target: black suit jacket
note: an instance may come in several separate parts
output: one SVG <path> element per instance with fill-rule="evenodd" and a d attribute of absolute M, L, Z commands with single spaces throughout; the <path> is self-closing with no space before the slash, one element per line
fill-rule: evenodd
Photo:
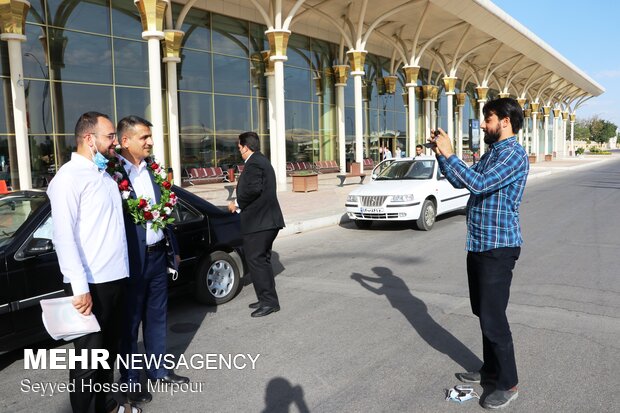
<path fill-rule="evenodd" d="M 129 214 L 125 211 L 124 216 L 124 220 L 128 250 L 128 256 L 130 275 L 134 275 L 142 274 L 145 260 L 147 246 L 146 239 L 146 228 L 140 224 L 135 224 Z M 179 250 L 177 242 L 173 232 L 170 228 L 166 227 L 163 231 L 168 243 L 168 266 L 177 269 L 176 263 L 174 259 L 174 255 L 179 255 Z M 151 182 L 153 186 L 156 202 L 159 202 L 161 195 L 160 187 L 155 182 L 150 168 L 149 173 L 151 177 Z M 136 199 L 137 197 L 136 193 L 132 189 L 130 197 Z M 125 173 L 125 178 L 129 179 Z"/>
<path fill-rule="evenodd" d="M 276 195 L 276 182 L 275 173 L 269 160 L 260 152 L 254 152 L 246 162 L 242 173 L 239 178 L 236 191 L 237 195 L 237 203 L 240 209 L 241 233 L 245 234 L 274 229 L 280 229 L 285 226 L 283 216 Z"/>

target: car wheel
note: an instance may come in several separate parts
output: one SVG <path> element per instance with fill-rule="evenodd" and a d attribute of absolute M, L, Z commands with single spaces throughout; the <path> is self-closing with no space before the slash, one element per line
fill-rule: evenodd
<path fill-rule="evenodd" d="M 240 272 L 236 262 L 229 254 L 221 251 L 217 251 L 212 253 L 202 261 L 198 268 L 196 275 L 196 284 L 195 295 L 197 300 L 205 304 L 214 305 L 219 305 L 230 301 L 238 291 L 240 283 Z"/>
<path fill-rule="evenodd" d="M 420 217 L 416 220 L 416 225 L 419 230 L 425 231 L 429 231 L 433 226 L 435 222 L 436 216 L 436 211 L 435 204 L 431 200 L 427 199 L 424 202 L 422 207 Z"/>
<path fill-rule="evenodd" d="M 371 227 L 372 223 L 372 221 L 370 220 L 354 220 L 356 227 L 360 229 L 367 229 Z"/>

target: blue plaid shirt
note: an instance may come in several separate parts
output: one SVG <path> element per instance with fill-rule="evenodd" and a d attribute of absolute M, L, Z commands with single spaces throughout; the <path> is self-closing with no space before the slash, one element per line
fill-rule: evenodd
<path fill-rule="evenodd" d="M 457 188 L 467 188 L 471 193 L 467 207 L 467 251 L 480 252 L 502 247 L 517 247 L 523 243 L 519 220 L 519 209 L 529 170 L 528 156 L 514 136 L 492 144 L 489 149 L 481 158 L 479 162 L 469 167 L 455 155 L 446 158 L 441 155 L 437 157 L 441 170 L 451 184 Z"/>

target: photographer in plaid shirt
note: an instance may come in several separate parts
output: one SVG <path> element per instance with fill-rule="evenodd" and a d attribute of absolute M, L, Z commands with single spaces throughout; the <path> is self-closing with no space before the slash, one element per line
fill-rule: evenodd
<path fill-rule="evenodd" d="M 528 156 L 515 136 L 523 125 L 523 112 L 517 101 L 510 98 L 501 98 L 487 102 L 483 108 L 484 120 L 480 126 L 485 131 L 484 142 L 489 145 L 488 151 L 481 157 L 479 162 L 469 167 L 454 154 L 450 138 L 442 129 L 436 138 L 431 139 L 441 170 L 451 184 L 457 188 L 467 188 L 471 193 L 467 207 L 467 268 L 471 307 L 474 314 L 479 317 L 483 340 L 483 364 L 478 372 L 456 373 L 458 380 L 470 383 L 495 383 L 495 390 L 483 401 L 483 407 L 491 409 L 503 408 L 518 396 L 518 378 L 512 337 L 506 314 L 513 269 L 520 254 L 522 239 L 519 220 L 519 209 L 529 170 Z"/>

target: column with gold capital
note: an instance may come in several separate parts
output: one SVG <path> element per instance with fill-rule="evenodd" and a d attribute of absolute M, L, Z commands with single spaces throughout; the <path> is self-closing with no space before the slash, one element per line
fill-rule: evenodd
<path fill-rule="evenodd" d="M 538 161 L 540 157 L 540 151 L 539 138 L 538 131 L 539 133 L 538 121 L 537 117 L 538 117 L 540 105 L 538 102 L 531 102 L 530 105 L 532 112 L 532 152 L 536 157 L 536 161 Z"/>
<path fill-rule="evenodd" d="M 552 110 L 553 114 L 553 143 L 552 147 L 553 149 L 552 153 L 554 158 L 557 157 L 558 151 L 558 146 L 560 138 L 560 132 L 559 128 L 561 127 L 560 121 L 561 111 L 560 109 L 555 108 Z"/>
<path fill-rule="evenodd" d="M 32 189 L 31 166 L 28 136 L 28 126 L 25 94 L 23 76 L 22 53 L 21 43 L 26 41 L 25 30 L 26 17 L 30 7 L 30 3 L 24 0 L 1 0 L 0 5 L 0 40 L 6 41 L 8 50 L 14 125 L 15 133 L 15 151 L 17 159 L 10 159 L 11 163 L 16 161 L 17 167 L 11 164 L 11 183 L 14 188 L 25 190 Z M 18 172 L 16 177 L 15 172 Z"/>
<path fill-rule="evenodd" d="M 418 76 L 420 68 L 419 66 L 411 66 L 407 65 L 402 68 L 405 75 L 405 85 L 407 88 L 408 110 L 407 114 L 408 118 L 408 129 L 407 134 L 408 140 L 406 153 L 412 156 L 415 152 L 415 147 L 418 140 L 416 136 L 417 132 L 416 111 L 417 106 L 415 88 L 417 84 Z"/>
<path fill-rule="evenodd" d="M 524 130 L 523 126 L 519 131 L 518 135 L 519 145 L 520 143 L 523 147 L 523 128 Z M 526 104 L 526 99 L 524 98 L 517 98 L 517 102 L 518 102 L 522 110 L 524 110 L 525 102 Z"/>
<path fill-rule="evenodd" d="M 461 160 L 463 157 L 463 127 L 464 113 L 463 113 L 467 95 L 466 93 L 456 93 L 455 95 L 458 112 L 457 117 L 456 129 L 457 143 L 457 155 Z"/>
<path fill-rule="evenodd" d="M 548 156 L 549 155 L 550 155 L 548 147 L 549 145 L 549 136 L 548 132 L 549 124 L 549 118 L 551 109 L 550 106 L 545 105 L 541 108 L 543 109 L 544 124 L 543 122 L 544 132 L 543 130 L 544 138 L 544 148 L 543 152 L 545 157 L 545 160 L 550 160 Z"/>
<path fill-rule="evenodd" d="M 528 155 L 530 154 L 530 142 L 529 129 L 530 119 L 532 112 L 533 111 L 529 108 L 528 108 L 524 110 L 524 124 L 523 128 L 525 131 L 525 135 L 524 144 L 525 150 Z"/>
<path fill-rule="evenodd" d="M 165 15 L 165 11 L 169 4 L 169 0 L 133 0 L 140 13 L 142 28 L 142 38 L 147 40 L 148 46 L 150 109 L 150 119 L 153 124 L 152 130 L 154 145 L 153 150 L 153 154 L 159 162 L 168 163 L 169 159 L 166 159 L 163 131 L 163 105 L 161 91 L 162 87 L 161 82 L 161 67 L 160 42 L 164 39 L 163 24 Z"/>
<path fill-rule="evenodd" d="M 422 86 L 423 97 L 424 105 L 424 121 L 425 123 L 424 134 L 422 142 L 425 142 L 430 136 L 430 132 L 431 128 L 435 128 L 436 126 L 434 122 L 434 116 L 433 112 L 434 108 L 434 103 L 437 101 L 438 89 L 437 87 L 433 85 L 428 84 Z M 425 152 L 429 152 L 428 150 Z"/>
<path fill-rule="evenodd" d="M 340 171 L 341 175 L 346 173 L 346 142 L 345 119 L 345 101 L 344 89 L 346 86 L 348 78 L 349 66 L 347 65 L 336 65 L 331 68 L 333 69 L 334 83 L 336 90 L 336 101 L 337 117 L 336 122 L 338 130 L 338 147 Z"/>
<path fill-rule="evenodd" d="M 273 62 L 273 73 L 274 91 L 273 107 L 275 116 L 274 120 L 275 124 L 270 124 L 270 129 L 275 129 L 275 142 L 273 139 L 270 145 L 275 145 L 277 155 L 275 161 L 272 158 L 272 163 L 274 167 L 279 191 L 286 191 L 286 148 L 285 135 L 286 131 L 285 122 L 284 78 L 284 63 L 287 59 L 287 50 L 288 42 L 291 32 L 287 30 L 277 29 L 272 29 L 265 31 L 269 44 L 270 50 L 270 61 Z"/>
<path fill-rule="evenodd" d="M 562 150 L 562 157 L 566 159 L 567 153 L 566 137 L 567 127 L 567 123 L 569 114 L 566 110 L 561 112 L 562 122 L 561 134 Z"/>
<path fill-rule="evenodd" d="M 360 164 L 360 170 L 363 171 L 363 118 L 362 95 L 362 78 L 365 74 L 364 69 L 365 58 L 367 53 L 365 50 L 351 50 L 346 53 L 351 67 L 351 74 L 354 80 L 354 102 L 355 124 L 355 161 Z"/>
<path fill-rule="evenodd" d="M 168 113 L 169 139 L 170 159 L 169 165 L 180 183 L 181 171 L 180 141 L 179 134 L 179 116 L 177 92 L 178 92 L 177 65 L 181 60 L 180 55 L 181 43 L 184 36 L 184 32 L 179 30 L 164 30 L 163 61 L 166 65 Z"/>
<path fill-rule="evenodd" d="M 448 76 L 443 78 L 444 85 L 445 89 L 445 93 L 447 98 L 447 132 L 450 138 L 453 142 L 457 142 L 454 135 L 454 101 L 455 89 L 457 78 Z"/>
<path fill-rule="evenodd" d="M 576 116 L 575 112 L 574 112 L 569 115 L 570 125 L 570 140 L 571 154 L 572 156 L 576 156 L 574 145 L 574 126 L 576 118 Z"/>
<path fill-rule="evenodd" d="M 485 86 L 479 86 L 475 88 L 476 90 L 478 99 L 477 100 L 479 108 L 479 117 L 480 125 L 482 125 L 484 121 L 483 108 L 487 100 L 487 95 L 489 88 Z M 485 145 L 484 140 L 481 137 L 479 147 L 479 155 L 482 156 L 485 152 Z"/>

